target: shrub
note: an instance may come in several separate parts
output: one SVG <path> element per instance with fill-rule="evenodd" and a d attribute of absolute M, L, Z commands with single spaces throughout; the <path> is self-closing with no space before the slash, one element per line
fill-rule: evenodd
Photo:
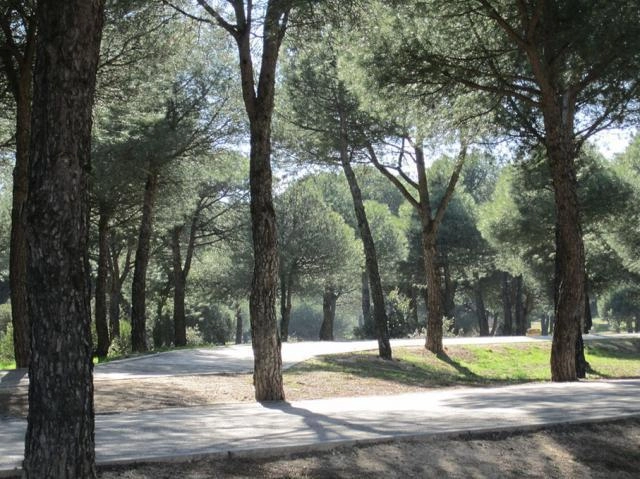
<path fill-rule="evenodd" d="M 7 330 L 7 326 L 11 323 L 11 307 L 10 303 L 0 304 L 0 333 L 1 333 Z"/>
<path fill-rule="evenodd" d="M 4 332 L 0 331 L 0 362 L 12 362 L 15 360 L 14 355 L 13 332 L 13 325 L 9 322 L 6 327 L 6 329 Z"/>
<path fill-rule="evenodd" d="M 197 326 L 193 327 L 186 327 L 186 340 L 188 346 L 199 346 L 204 344 L 205 342 L 202 335 Z"/>
<path fill-rule="evenodd" d="M 110 358 L 126 357 L 130 354 L 132 349 L 131 344 L 131 327 L 129 322 L 125 321 L 120 321 L 120 336 L 117 336 L 112 339 L 108 352 L 107 357 Z"/>

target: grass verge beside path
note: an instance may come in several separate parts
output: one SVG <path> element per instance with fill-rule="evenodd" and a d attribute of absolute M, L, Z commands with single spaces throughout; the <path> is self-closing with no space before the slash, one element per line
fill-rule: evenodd
<path fill-rule="evenodd" d="M 375 352 L 365 352 L 326 356 L 307 361 L 285 372 L 285 378 L 292 380 L 297 376 L 302 377 L 313 372 L 324 372 L 327 380 L 335 379 L 342 381 L 351 378 L 364 378 L 422 388 L 464 385 L 469 386 L 495 385 L 550 380 L 550 343 L 523 343 L 510 345 L 454 346 L 447 347 L 444 355 L 437 356 L 421 348 L 398 348 L 394 350 L 394 361 L 383 361 L 376 357 Z M 591 367 L 586 378 L 591 379 L 640 377 L 640 339 L 628 339 L 593 341 L 586 344 L 586 357 Z"/>

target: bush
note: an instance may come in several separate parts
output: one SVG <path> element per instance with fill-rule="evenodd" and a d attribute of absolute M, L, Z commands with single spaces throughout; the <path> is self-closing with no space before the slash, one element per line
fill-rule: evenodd
<path fill-rule="evenodd" d="M 12 319 L 11 314 L 11 307 L 10 303 L 0 304 L 0 333 L 1 333 L 7 330 L 7 326 L 10 324 Z"/>
<path fill-rule="evenodd" d="M 113 338 L 110 345 L 107 356 L 109 358 L 127 357 L 132 351 L 131 342 L 131 327 L 129 322 L 125 321 L 120 321 L 120 335 Z"/>
<path fill-rule="evenodd" d="M 186 327 L 186 341 L 188 346 L 199 346 L 205 344 L 203 337 L 197 326 L 193 327 Z"/>
<path fill-rule="evenodd" d="M 0 362 L 12 362 L 15 360 L 14 355 L 13 332 L 13 327 L 10 321 L 6 326 L 6 330 L 4 332 L 0 331 Z"/>

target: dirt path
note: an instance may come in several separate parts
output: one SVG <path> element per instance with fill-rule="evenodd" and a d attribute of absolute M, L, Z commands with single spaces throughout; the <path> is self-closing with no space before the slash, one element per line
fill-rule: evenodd
<path fill-rule="evenodd" d="M 523 434 L 489 434 L 461 437 L 445 440 L 399 441 L 364 447 L 346 448 L 285 458 L 240 458 L 224 460 L 203 460 L 180 464 L 145 465 L 104 470 L 98 475 L 102 479 L 148 479 L 261 478 L 344 478 L 383 477 L 387 479 L 414 478 L 555 478 L 559 479 L 574 478 L 586 479 L 637 478 L 640 473 L 640 418 L 609 423 L 554 427 Z"/>

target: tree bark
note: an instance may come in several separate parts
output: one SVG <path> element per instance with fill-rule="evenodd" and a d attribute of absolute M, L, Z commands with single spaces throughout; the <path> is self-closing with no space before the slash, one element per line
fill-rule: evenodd
<path fill-rule="evenodd" d="M 101 358 L 106 357 L 109 349 L 110 343 L 109 330 L 107 318 L 107 292 L 109 241 L 109 214 L 104 207 L 99 207 L 99 213 L 98 236 L 98 264 L 95 291 L 95 321 L 97 337 L 97 344 L 95 354 Z"/>
<path fill-rule="evenodd" d="M 32 354 L 29 371 L 29 407 L 23 476 L 29 478 L 95 478 L 94 427 L 89 260 L 88 255 L 88 173 L 90 166 L 92 108 L 104 4 L 98 0 L 72 0 L 60 2 L 42 0 L 38 5 L 38 39 L 34 83 L 34 95 L 29 163 L 29 184 L 27 202 L 27 270 Z"/>
<path fill-rule="evenodd" d="M 256 401 L 281 400 L 285 398 L 282 376 L 281 342 L 277 324 L 276 304 L 278 279 L 277 228 L 272 195 L 271 146 L 271 124 L 274 106 L 276 72 L 279 50 L 286 31 L 288 17 L 291 7 L 289 2 L 270 0 L 265 5 L 263 21 L 262 49 L 258 76 L 255 75 L 252 48 L 252 2 L 247 2 L 247 11 L 245 11 L 245 2 L 234 2 L 236 23 L 232 25 L 211 8 L 207 9 L 218 24 L 233 36 L 238 48 L 242 95 L 250 126 L 250 205 L 254 261 L 254 268 L 250 298 L 250 316 L 254 362 L 254 381 Z"/>
<path fill-rule="evenodd" d="M 550 321 L 549 316 L 545 313 L 544 313 L 541 318 L 541 336 L 545 336 L 549 335 L 549 326 Z"/>
<path fill-rule="evenodd" d="M 352 168 L 345 147 L 341 154 L 341 163 L 350 189 L 359 230 L 364 249 L 366 266 L 373 303 L 373 313 L 376 336 L 378 342 L 379 356 L 383 359 L 392 360 L 392 352 L 389 340 L 388 322 L 385 305 L 375 246 L 366 214 L 361 192 L 354 172 Z"/>
<path fill-rule="evenodd" d="M 493 316 L 493 320 L 490 333 L 490 336 L 495 336 L 497 331 L 499 321 L 497 312 L 492 315 Z"/>
<path fill-rule="evenodd" d="M 444 351 L 443 346 L 443 326 L 442 295 L 440 279 L 440 274 L 437 263 L 436 234 L 425 230 L 423 225 L 423 236 L 422 234 L 424 264 L 427 281 L 427 311 L 428 309 L 426 344 L 426 349 L 436 354 L 440 354 Z"/>
<path fill-rule="evenodd" d="M 29 151 L 31 112 L 31 64 L 28 70 L 22 73 L 29 76 L 22 79 L 21 84 L 17 97 L 16 126 L 16 161 L 13 173 L 13 188 L 9 267 L 14 348 L 16 367 L 24 368 L 29 366 L 30 356 L 30 324 L 27 303 L 27 281 L 26 277 L 27 259 L 26 222 L 26 203 L 28 191 L 29 175 Z"/>
<path fill-rule="evenodd" d="M 172 229 L 171 236 L 172 262 L 173 266 L 173 284 L 174 288 L 173 309 L 174 339 L 174 345 L 179 347 L 186 346 L 186 328 L 185 301 L 186 279 L 182 269 L 182 262 L 180 246 L 180 238 L 183 228 L 182 226 L 178 226 Z"/>
<path fill-rule="evenodd" d="M 362 326 L 366 336 L 368 338 L 370 333 L 373 337 L 374 328 L 372 323 L 371 302 L 369 279 L 366 269 L 362 272 L 361 279 L 361 302 L 363 318 L 363 322 Z"/>
<path fill-rule="evenodd" d="M 320 330 L 319 337 L 320 341 L 334 341 L 334 328 L 336 309 L 336 305 L 338 296 L 336 293 L 334 288 L 330 285 L 326 285 L 323 294 L 323 319 Z"/>
<path fill-rule="evenodd" d="M 552 381 L 577 381 L 576 366 L 576 346 L 581 335 L 585 304 L 584 298 L 585 284 L 585 265 L 584 248 L 579 216 L 576 173 L 575 168 L 572 135 L 561 135 L 565 138 L 554 140 L 553 130 L 563 123 L 559 117 L 546 128 L 550 138 L 547 145 L 548 158 L 551 166 L 552 178 L 555 196 L 556 224 L 555 287 L 555 321 L 551 355 Z"/>
<path fill-rule="evenodd" d="M 126 256 L 122 273 L 120 271 L 119 259 L 120 255 L 120 251 L 116 252 L 112 245 L 109 256 L 110 275 L 109 294 L 109 321 L 110 335 L 112 339 L 120 336 L 120 308 L 122 297 L 122 286 L 128 275 L 131 268 L 132 245 L 128 243 Z"/>
<path fill-rule="evenodd" d="M 414 143 L 409 138 L 405 138 L 414 147 L 417 181 L 412 186 L 417 190 L 418 200 L 411 194 L 403 182 L 383 165 L 379 161 L 372 145 L 367 145 L 370 157 L 375 167 L 394 184 L 407 200 L 418 212 L 421 223 L 421 238 L 423 250 L 423 258 L 427 284 L 427 311 L 428 309 L 426 348 L 436 354 L 443 353 L 443 300 L 438 261 L 438 253 L 436 240 L 438 230 L 441 224 L 454 191 L 466 158 L 467 147 L 464 142 L 443 196 L 434 215 L 432 213 L 428 181 L 426 171 L 426 166 L 423 148 L 419 141 Z"/>
<path fill-rule="evenodd" d="M 476 277 L 476 283 L 474 288 L 474 292 L 476 307 L 476 313 L 478 318 L 479 326 L 479 332 L 480 336 L 489 336 L 489 325 L 483 296 L 482 291 L 479 280 Z"/>
<path fill-rule="evenodd" d="M 235 340 L 235 344 L 243 344 L 243 322 L 242 311 L 240 303 L 236 302 L 235 308 L 236 326 Z"/>
<path fill-rule="evenodd" d="M 521 274 L 515 278 L 515 310 L 516 328 L 515 335 L 522 336 L 526 335 L 526 326 L 525 309 L 523 297 L 523 280 Z"/>
<path fill-rule="evenodd" d="M 159 177 L 158 172 L 150 171 L 147 176 L 144 193 L 142 215 L 134 264 L 134 270 L 132 288 L 132 310 L 131 321 L 132 351 L 137 352 L 145 352 L 148 348 L 146 338 L 146 276 L 150 255 L 150 244 L 153 226 L 153 220 Z"/>
<path fill-rule="evenodd" d="M 17 368 L 25 368 L 29 366 L 30 354 L 30 327 L 28 311 L 26 270 L 27 266 L 26 207 L 29 178 L 29 153 L 31 130 L 31 111 L 33 76 L 33 65 L 35 54 L 36 32 L 36 24 L 34 12 L 28 6 L 19 12 L 24 36 L 22 45 L 13 44 L 5 33 L 5 47 L 0 49 L 0 58 L 9 89 L 14 97 L 16 108 L 15 134 L 16 138 L 15 164 L 13 172 L 13 185 L 9 263 L 10 292 L 15 360 Z M 17 27 L 9 23 L 12 16 L 8 13 L 2 20 L 2 28 L 12 30 Z"/>
<path fill-rule="evenodd" d="M 513 319 L 512 315 L 511 292 L 511 288 L 509 282 L 510 273 L 504 272 L 502 274 L 502 292 L 503 308 L 504 318 L 503 335 L 508 336 L 513 335 Z"/>

